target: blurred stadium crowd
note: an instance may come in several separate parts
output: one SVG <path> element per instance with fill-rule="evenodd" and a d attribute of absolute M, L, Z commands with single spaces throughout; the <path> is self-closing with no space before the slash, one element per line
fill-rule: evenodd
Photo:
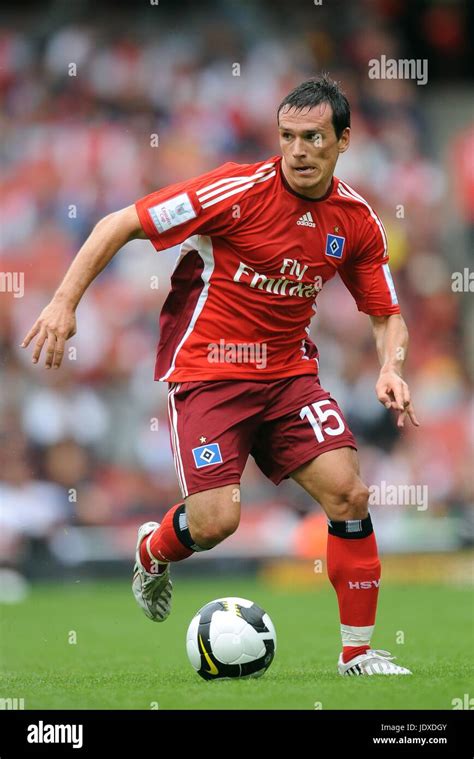
<path fill-rule="evenodd" d="M 468 251 L 474 240 L 474 122 L 450 133 L 447 144 L 438 145 L 424 105 L 425 92 L 414 81 L 368 79 L 366 61 L 381 54 L 397 58 L 406 55 L 400 3 L 360 2 L 342 17 L 311 6 L 286 20 L 281 5 L 221 3 L 218 15 L 205 15 L 206 4 L 180 3 L 181 15 L 157 6 L 131 18 L 115 2 L 113 17 L 98 11 L 91 21 L 25 11 L 20 22 L 14 12 L 0 31 L 0 87 L 4 101 L 2 163 L 2 272 L 24 272 L 24 297 L 1 293 L 1 485 L 0 547 L 7 563 L 15 563 L 29 537 L 49 535 L 59 525 L 133 525 L 158 517 L 180 498 L 167 429 L 166 385 L 152 382 L 158 316 L 165 298 L 177 249 L 158 255 L 148 241 L 129 242 L 89 290 L 78 309 L 78 331 L 59 373 L 31 365 L 31 351 L 21 352 L 19 343 L 55 290 L 68 265 L 94 224 L 105 214 L 125 206 L 157 188 L 191 177 L 229 160 L 253 162 L 278 153 L 275 111 L 280 100 L 297 83 L 323 69 L 342 82 L 353 109 L 353 143 L 335 173 L 356 188 L 380 213 L 389 237 L 392 271 L 412 339 L 407 374 L 422 428 L 397 431 L 393 418 L 377 402 L 374 392 L 378 364 L 368 318 L 358 313 L 342 283 L 332 282 L 321 296 L 311 335 L 320 349 L 322 381 L 342 406 L 358 439 L 365 482 L 428 485 L 428 512 L 384 506 L 375 509 L 374 522 L 393 528 L 407 511 L 411 520 L 452 516 L 459 518 L 458 544 L 469 543 L 473 484 L 469 452 L 472 448 L 472 366 L 467 296 L 451 290 L 451 274 L 469 266 Z M 420 21 L 418 32 L 434 62 L 444 55 L 457 82 L 470 75 L 462 58 L 466 32 L 458 5 L 433 4 Z M 243 478 L 244 522 L 269 513 L 285 515 L 291 524 L 315 506 L 291 481 L 275 488 L 250 461 Z M 442 87 L 442 72 L 426 89 Z M 158 276 L 158 290 L 150 284 Z"/>

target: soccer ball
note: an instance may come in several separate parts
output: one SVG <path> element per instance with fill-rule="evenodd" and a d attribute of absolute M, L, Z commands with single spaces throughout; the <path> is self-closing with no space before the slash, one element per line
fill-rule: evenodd
<path fill-rule="evenodd" d="M 217 599 L 203 606 L 196 614 L 189 625 L 186 642 L 187 653 L 192 666 L 202 678 L 209 680 L 250 677 L 258 677 L 264 674 L 273 660 L 276 649 L 276 634 L 274 626 L 268 614 L 252 601 L 235 597 Z"/>

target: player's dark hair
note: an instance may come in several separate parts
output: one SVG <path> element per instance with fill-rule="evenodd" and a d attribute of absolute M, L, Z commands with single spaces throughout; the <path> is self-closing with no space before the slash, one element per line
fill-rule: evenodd
<path fill-rule="evenodd" d="M 281 110 L 286 107 L 293 107 L 298 110 L 309 109 L 321 103 L 329 103 L 332 108 L 332 122 L 338 140 L 346 127 L 350 127 L 350 108 L 348 100 L 337 82 L 329 78 L 328 74 L 323 74 L 317 77 L 304 81 L 296 87 L 283 99 L 278 108 L 277 115 L 277 120 Z"/>

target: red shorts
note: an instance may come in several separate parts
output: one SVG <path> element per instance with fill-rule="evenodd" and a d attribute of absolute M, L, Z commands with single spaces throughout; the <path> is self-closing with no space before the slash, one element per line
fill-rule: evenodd
<path fill-rule="evenodd" d="M 194 493 L 239 482 L 250 453 L 261 470 L 276 486 L 298 467 L 324 452 L 346 446 L 356 448 L 355 440 L 336 401 L 321 386 L 315 375 L 302 375 L 270 381 L 224 380 L 176 382 L 169 383 L 168 406 L 170 438 L 178 480 L 183 498 Z"/>

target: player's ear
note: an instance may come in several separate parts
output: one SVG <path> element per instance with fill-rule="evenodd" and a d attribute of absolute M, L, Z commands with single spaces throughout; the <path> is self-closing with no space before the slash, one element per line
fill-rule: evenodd
<path fill-rule="evenodd" d="M 346 127 L 343 131 L 338 141 L 339 153 L 343 153 L 349 148 L 350 142 L 350 137 L 351 131 L 349 127 Z"/>

